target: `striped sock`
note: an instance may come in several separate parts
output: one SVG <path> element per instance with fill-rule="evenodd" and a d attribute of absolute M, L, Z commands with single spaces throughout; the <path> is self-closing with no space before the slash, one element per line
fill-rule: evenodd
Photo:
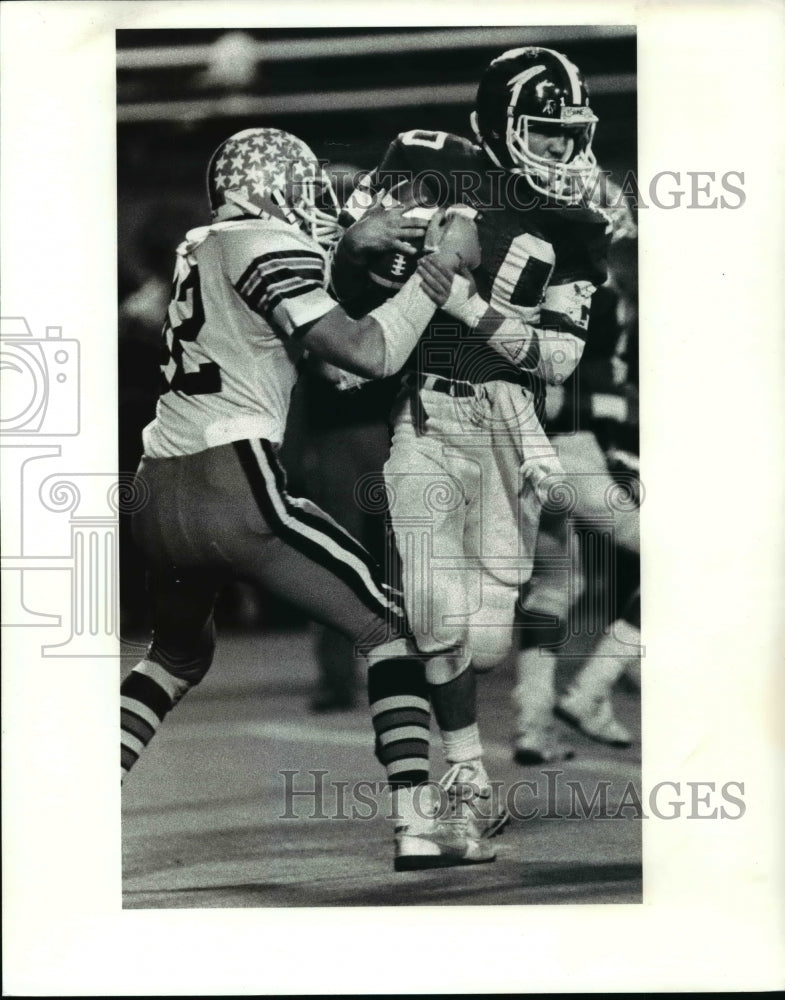
<path fill-rule="evenodd" d="M 430 710 L 424 667 L 420 661 L 402 658 L 391 658 L 372 664 L 368 671 L 368 692 L 373 724 L 376 735 L 376 756 L 385 768 L 391 788 L 410 787 L 426 783 L 429 777 L 429 736 Z"/>
<path fill-rule="evenodd" d="M 150 741 L 167 713 L 183 696 L 191 686 L 188 682 L 175 677 L 158 664 L 150 660 L 144 660 L 136 665 L 121 685 L 121 780 L 126 775 Z"/>

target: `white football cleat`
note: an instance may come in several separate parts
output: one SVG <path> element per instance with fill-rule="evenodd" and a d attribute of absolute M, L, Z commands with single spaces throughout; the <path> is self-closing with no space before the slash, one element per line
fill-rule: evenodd
<path fill-rule="evenodd" d="M 478 758 L 472 760 L 453 764 L 438 783 L 441 790 L 446 793 L 452 815 L 467 822 L 470 835 L 478 839 L 487 839 L 500 833 L 509 820 L 509 813 L 501 797 L 501 789 L 493 787 L 485 769 L 482 759 Z"/>
<path fill-rule="evenodd" d="M 396 872 L 415 871 L 492 862 L 496 857 L 494 849 L 486 840 L 478 840 L 470 835 L 467 822 L 454 818 L 445 819 L 433 818 L 422 824 L 396 827 L 394 868 Z"/>
<path fill-rule="evenodd" d="M 629 745 L 632 741 L 632 735 L 622 723 L 615 717 L 609 695 L 588 696 L 573 688 L 560 698 L 555 709 L 556 714 L 588 736 L 600 742 L 620 747 Z"/>

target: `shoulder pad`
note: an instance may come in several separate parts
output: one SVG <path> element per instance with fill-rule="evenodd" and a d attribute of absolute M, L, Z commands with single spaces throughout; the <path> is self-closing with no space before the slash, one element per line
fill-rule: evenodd
<path fill-rule="evenodd" d="M 242 220 L 217 224 L 210 229 L 219 238 L 223 259 L 231 272 L 242 269 L 261 256 L 283 254 L 289 254 L 293 251 L 304 251 L 313 256 L 317 254 L 325 260 L 327 255 L 317 243 L 296 227 L 276 220 Z"/>
<path fill-rule="evenodd" d="M 611 224 L 611 219 L 605 210 L 592 202 L 559 207 L 551 210 L 566 222 L 579 226 L 600 227 L 604 229 Z"/>
<path fill-rule="evenodd" d="M 310 237 L 296 226 L 273 219 L 243 219 L 216 224 L 211 227 L 211 232 L 219 233 L 225 238 L 230 238 L 231 242 L 253 245 L 263 244 L 273 249 L 299 249 L 318 250 L 324 254 L 319 245 Z"/>
<path fill-rule="evenodd" d="M 477 150 L 468 140 L 450 133 L 419 129 L 413 129 L 399 134 L 390 146 L 382 164 L 382 168 L 396 167 L 414 169 L 447 168 L 451 162 L 457 162 L 475 157 Z"/>

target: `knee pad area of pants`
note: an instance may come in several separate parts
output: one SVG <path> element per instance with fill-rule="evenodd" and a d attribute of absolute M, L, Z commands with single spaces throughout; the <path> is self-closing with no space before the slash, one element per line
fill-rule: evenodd
<path fill-rule="evenodd" d="M 173 676 L 188 683 L 191 687 L 197 685 L 205 676 L 213 661 L 216 643 L 215 628 L 211 627 L 205 631 L 191 649 L 174 651 L 163 647 L 154 636 L 147 653 L 147 658 L 161 665 Z"/>
<path fill-rule="evenodd" d="M 504 660 L 509 653 L 512 646 L 513 629 L 511 624 L 507 626 L 489 627 L 478 630 L 472 634 L 471 646 L 473 667 L 479 672 L 488 672 Z"/>
<path fill-rule="evenodd" d="M 517 586 L 512 586 L 485 575 L 482 580 L 481 599 L 480 609 L 471 619 L 468 626 L 469 647 L 471 652 L 474 669 L 482 672 L 490 670 L 504 660 L 512 646 L 515 605 L 518 594 Z"/>
<path fill-rule="evenodd" d="M 442 685 L 453 681 L 467 670 L 472 662 L 467 652 L 454 651 L 450 653 L 438 654 L 425 660 L 425 676 L 429 685 Z"/>
<path fill-rule="evenodd" d="M 410 589 L 405 588 L 405 601 L 408 619 L 418 648 L 424 654 L 437 655 L 449 652 L 457 648 L 465 648 L 469 637 L 466 621 L 470 612 L 470 605 L 467 597 L 466 574 L 460 572 L 451 574 L 436 571 L 425 584 L 416 585 Z"/>

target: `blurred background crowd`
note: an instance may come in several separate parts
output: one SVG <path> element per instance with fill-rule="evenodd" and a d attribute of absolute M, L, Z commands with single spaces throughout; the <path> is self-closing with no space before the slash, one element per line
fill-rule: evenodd
<path fill-rule="evenodd" d="M 209 222 L 204 178 L 206 165 L 215 147 L 233 132 L 252 126 L 275 126 L 300 136 L 326 164 L 340 201 L 347 196 L 358 171 L 373 169 L 397 133 L 417 128 L 471 136 L 469 121 L 479 78 L 490 60 L 506 49 L 534 43 L 565 52 L 582 69 L 599 122 L 594 145 L 599 164 L 619 186 L 636 170 L 636 45 L 634 29 L 610 26 L 530 28 L 235 30 L 126 30 L 117 32 L 118 168 L 119 418 L 120 472 L 134 472 L 141 453 L 141 429 L 153 418 L 157 396 L 160 331 L 168 300 L 174 249 L 189 228 Z M 543 526 L 544 545 L 572 551 L 579 566 L 566 584 L 569 607 L 522 602 L 533 614 L 530 625 L 557 611 L 563 633 L 554 657 L 563 672 L 548 682 L 564 689 L 593 652 L 606 647 L 606 680 L 637 685 L 635 633 L 616 629 L 635 601 L 639 577 L 637 511 L 641 496 L 637 475 L 637 246 L 634 216 L 630 212 L 612 247 L 609 282 L 595 294 L 587 349 L 576 376 L 548 398 L 549 431 L 574 445 L 584 478 L 599 474 L 603 500 L 609 480 L 621 485 L 621 501 L 613 508 L 594 498 L 576 505 L 570 534 L 581 539 L 577 550 L 565 539 L 563 523 Z M 307 376 L 296 390 L 284 454 L 292 492 L 310 496 L 380 555 L 385 545 L 384 514 L 359 509 L 353 493 L 359 477 L 380 470 L 388 448 L 385 393 L 364 392 L 345 398 Z M 352 659 L 334 636 L 321 636 L 321 679 L 314 678 L 314 710 L 350 708 L 358 694 Z M 218 625 L 264 630 L 304 624 L 294 611 L 240 585 L 223 595 Z M 148 624 L 143 569 L 125 524 L 121 523 L 121 606 L 125 639 L 141 635 Z"/>

